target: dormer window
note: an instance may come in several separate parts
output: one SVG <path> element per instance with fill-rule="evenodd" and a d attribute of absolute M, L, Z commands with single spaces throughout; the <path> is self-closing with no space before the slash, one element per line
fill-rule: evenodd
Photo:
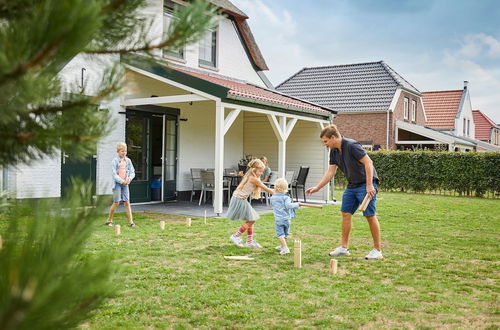
<path fill-rule="evenodd" d="M 173 1 L 169 0 L 165 0 L 164 2 L 163 21 L 163 28 L 164 34 L 166 34 L 174 18 L 173 15 L 175 9 L 177 5 Z M 177 59 L 184 59 L 184 49 L 182 48 L 178 50 L 173 50 L 165 51 L 163 52 L 163 56 L 176 58 Z"/>
<path fill-rule="evenodd" d="M 199 42 L 199 64 L 205 66 L 216 68 L 217 66 L 217 29 L 210 29 L 205 35 Z"/>

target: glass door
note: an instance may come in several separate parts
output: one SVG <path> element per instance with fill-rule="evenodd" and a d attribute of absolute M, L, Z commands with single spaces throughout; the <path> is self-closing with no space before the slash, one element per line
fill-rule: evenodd
<path fill-rule="evenodd" d="M 126 131 L 126 141 L 128 148 L 127 156 L 131 159 L 135 169 L 135 178 L 130 185 L 130 192 L 131 202 L 147 202 L 151 200 L 150 181 L 151 172 L 148 164 L 150 163 L 149 140 L 149 117 L 132 115 L 127 114 Z"/>
<path fill-rule="evenodd" d="M 176 199 L 176 187 L 177 153 L 177 116 L 165 115 L 165 136 L 164 143 L 165 147 L 164 152 L 164 180 L 163 184 L 164 198 L 165 201 Z"/>

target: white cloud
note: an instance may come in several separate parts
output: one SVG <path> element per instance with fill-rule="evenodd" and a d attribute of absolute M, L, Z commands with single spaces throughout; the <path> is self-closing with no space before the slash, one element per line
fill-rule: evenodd
<path fill-rule="evenodd" d="M 446 72 L 457 72 L 461 74 L 464 80 L 468 80 L 470 84 L 471 100 L 473 109 L 479 109 L 485 113 L 496 122 L 500 122 L 500 98 L 498 92 L 500 89 L 500 68 L 490 69 L 484 68 L 476 58 L 471 58 L 462 52 L 463 48 L 455 53 L 445 52 L 443 59 L 444 68 Z"/>
<path fill-rule="evenodd" d="M 480 33 L 481 34 L 469 34 L 465 36 L 463 41 L 462 46 L 458 53 L 463 56 L 471 58 L 480 56 L 485 55 L 491 58 L 500 58 L 500 40 L 498 40 L 492 36 Z"/>
<path fill-rule="evenodd" d="M 293 16 L 288 10 L 281 8 L 272 8 L 260 0 L 234 0 L 233 3 L 250 17 L 248 22 L 270 70 L 266 74 L 275 85 L 279 83 L 300 69 L 305 66 L 313 66 L 318 64 L 310 50 L 301 44 L 301 38 L 298 32 L 299 29 Z"/>

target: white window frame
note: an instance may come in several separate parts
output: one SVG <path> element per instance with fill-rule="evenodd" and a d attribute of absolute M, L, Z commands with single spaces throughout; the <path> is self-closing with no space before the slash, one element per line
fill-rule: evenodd
<path fill-rule="evenodd" d="M 200 67 L 215 68 L 217 68 L 218 64 L 218 46 L 219 36 L 218 27 L 213 28 L 215 29 L 211 29 L 206 32 L 211 36 L 211 38 L 213 43 L 212 46 L 212 61 L 208 61 L 204 59 L 201 58 L 201 44 L 203 40 L 207 35 L 205 35 L 203 39 L 199 41 L 198 52 L 199 50 L 198 59 L 198 63 Z"/>
<path fill-rule="evenodd" d="M 170 0 L 165 0 L 164 3 L 162 20 L 163 28 L 163 32 L 164 36 L 167 33 L 168 27 L 165 21 L 167 17 L 170 21 L 170 23 L 173 19 L 173 11 L 172 7 L 176 6 L 177 4 Z M 183 46 L 182 48 L 177 51 L 162 51 L 162 56 L 170 59 L 184 61 L 185 59 L 185 50 Z M 167 5 L 168 2 L 170 6 Z"/>
<path fill-rule="evenodd" d="M 404 119 L 407 120 L 408 120 L 409 112 L 409 100 L 406 96 L 404 99 Z"/>
<path fill-rule="evenodd" d="M 416 101 L 414 100 L 412 100 L 412 104 L 411 119 L 412 122 L 416 122 Z"/>

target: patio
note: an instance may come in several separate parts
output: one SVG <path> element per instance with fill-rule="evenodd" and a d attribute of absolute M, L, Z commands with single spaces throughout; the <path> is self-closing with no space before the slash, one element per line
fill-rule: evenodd
<path fill-rule="evenodd" d="M 209 202 L 200 206 L 199 206 L 197 201 L 189 202 L 191 201 L 170 201 L 172 202 L 156 203 L 144 203 L 132 204 L 132 211 L 135 212 L 148 211 L 169 214 L 174 214 L 195 217 L 204 217 L 206 212 L 207 217 L 214 218 L 218 217 L 214 212 L 213 205 Z M 272 209 L 263 202 L 262 203 L 258 200 L 252 201 L 252 206 L 259 214 L 263 214 L 272 212 Z M 224 204 L 223 207 L 223 211 L 220 217 L 224 218 L 227 211 L 228 205 Z M 117 212 L 124 212 L 124 208 L 121 204 Z"/>
<path fill-rule="evenodd" d="M 206 212 L 207 217 L 214 218 L 224 218 L 226 214 L 228 206 L 227 204 L 223 204 L 223 213 L 219 217 L 214 212 L 214 208 L 210 202 L 199 206 L 197 202 L 183 201 L 169 201 L 171 202 L 145 203 L 132 203 L 132 213 L 144 211 L 190 216 L 193 217 L 204 217 Z M 252 206 L 260 215 L 272 212 L 272 208 L 266 205 L 265 201 L 253 200 L 252 202 Z M 325 201 L 317 200 L 308 200 L 306 201 L 311 204 L 325 205 Z M 115 211 L 120 213 L 125 212 L 122 204 Z M 336 201 L 328 201 L 328 204 L 340 204 Z M 298 201 L 303 201 L 300 197 Z"/>

